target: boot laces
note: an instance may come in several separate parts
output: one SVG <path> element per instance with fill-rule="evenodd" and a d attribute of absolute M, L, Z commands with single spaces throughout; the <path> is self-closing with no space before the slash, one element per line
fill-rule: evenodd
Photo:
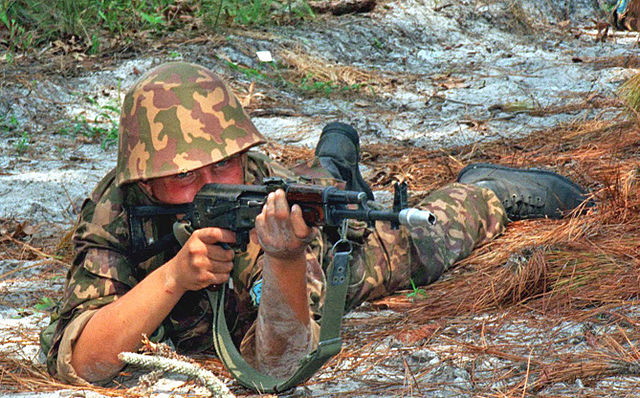
<path fill-rule="evenodd" d="M 513 193 L 511 197 L 502 201 L 504 207 L 509 217 L 513 219 L 519 219 L 536 218 L 544 216 L 543 209 L 545 205 L 543 199 L 539 196 L 534 196 L 530 194 L 526 194 L 527 197 Z"/>

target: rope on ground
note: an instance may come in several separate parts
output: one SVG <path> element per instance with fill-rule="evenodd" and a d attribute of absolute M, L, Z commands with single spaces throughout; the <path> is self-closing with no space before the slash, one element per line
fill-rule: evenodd
<path fill-rule="evenodd" d="M 195 364 L 175 359 L 158 356 L 153 356 L 127 352 L 123 352 L 118 355 L 119 359 L 127 364 L 150 369 L 167 371 L 188 376 L 197 380 L 203 384 L 206 388 L 218 397 L 227 398 L 235 398 L 235 396 L 224 383 L 211 372 Z"/>

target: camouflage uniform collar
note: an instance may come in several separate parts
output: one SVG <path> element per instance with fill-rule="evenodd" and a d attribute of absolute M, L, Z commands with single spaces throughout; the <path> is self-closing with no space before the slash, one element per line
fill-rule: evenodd
<path fill-rule="evenodd" d="M 125 207 L 137 206 L 144 205 L 165 205 L 161 202 L 148 193 L 146 190 L 139 186 L 138 182 L 133 182 L 122 187 L 124 195 L 124 203 Z"/>

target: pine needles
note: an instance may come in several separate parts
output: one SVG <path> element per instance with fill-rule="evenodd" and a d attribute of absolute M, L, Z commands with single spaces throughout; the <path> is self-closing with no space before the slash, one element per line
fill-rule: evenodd
<path fill-rule="evenodd" d="M 640 118 L 640 74 L 636 74 L 625 82 L 626 83 L 622 84 L 618 90 L 620 97 L 630 111 L 634 114 L 636 118 Z"/>
<path fill-rule="evenodd" d="M 593 120 L 559 126 L 519 140 L 512 139 L 447 150 L 430 151 L 421 148 L 384 145 L 364 145 L 362 149 L 364 163 L 374 172 L 368 180 L 380 190 L 396 179 L 405 179 L 414 192 L 427 192 L 454 180 L 459 170 L 470 162 L 491 162 L 512 166 L 541 167 L 558 171 L 590 189 L 597 205 L 581 215 L 575 214 L 561 220 L 531 220 L 512 223 L 503 235 L 479 248 L 436 283 L 425 287 L 426 296 L 415 302 L 406 296 L 406 292 L 372 303 L 368 317 L 347 318 L 343 330 L 345 349 L 308 383 L 317 391 L 325 391 L 318 384 L 327 383 L 327 392 L 336 383 L 350 382 L 359 387 L 340 387 L 341 396 L 362 396 L 362 384 L 382 395 L 409 395 L 414 389 L 423 395 L 452 388 L 456 382 L 445 377 L 451 368 L 466 375 L 470 390 L 461 391 L 461 395 L 514 397 L 533 395 L 574 396 L 579 389 L 586 396 L 618 396 L 634 389 L 640 373 L 640 323 L 637 319 L 640 293 L 640 131 L 634 122 Z M 23 391 L 39 385 L 47 389 L 61 387 L 39 369 L 24 361 L 5 369 L 1 380 Z M 270 144 L 266 150 L 290 165 L 310 158 L 311 150 Z M 220 363 L 216 362 L 203 365 L 224 376 Z M 396 309 L 377 313 L 376 309 Z"/>

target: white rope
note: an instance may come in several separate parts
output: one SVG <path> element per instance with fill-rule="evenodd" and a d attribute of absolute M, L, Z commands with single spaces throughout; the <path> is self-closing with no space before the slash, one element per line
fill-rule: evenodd
<path fill-rule="evenodd" d="M 211 372 L 197 365 L 179 360 L 158 356 L 153 356 L 127 352 L 122 352 L 117 356 L 120 360 L 128 364 L 149 369 L 153 369 L 167 371 L 185 375 L 198 380 L 210 391 L 218 397 L 227 398 L 235 398 L 235 396 L 224 383 Z"/>

